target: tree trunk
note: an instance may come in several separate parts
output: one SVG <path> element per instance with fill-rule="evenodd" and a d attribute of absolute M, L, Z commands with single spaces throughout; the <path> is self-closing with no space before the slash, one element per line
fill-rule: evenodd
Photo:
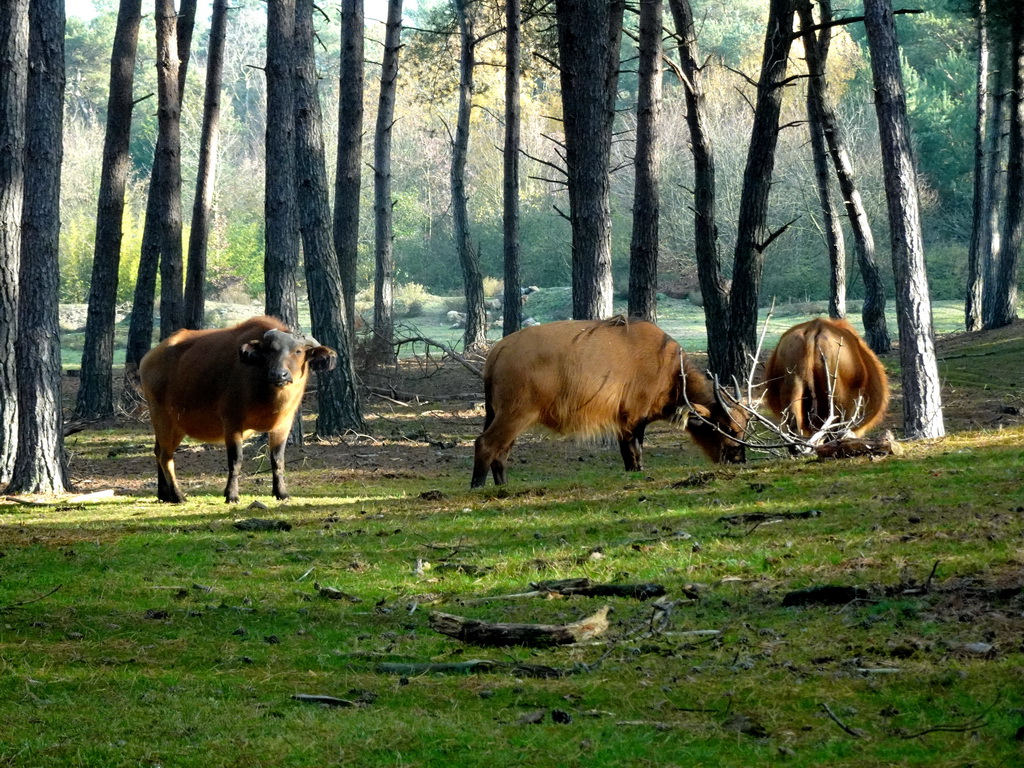
<path fill-rule="evenodd" d="M 296 284 L 296 274 L 299 257 L 299 236 L 295 196 L 294 76 L 293 63 L 295 0 L 277 0 L 268 4 L 266 74 L 267 97 L 265 205 L 265 310 L 267 314 L 278 318 L 293 330 L 299 329 Z"/>
<path fill-rule="evenodd" d="M 862 308 L 862 320 L 865 330 L 865 339 L 872 350 L 879 354 L 886 354 L 891 348 L 885 313 L 886 302 L 884 285 L 876 263 L 874 240 L 869 221 L 857 185 L 843 130 L 829 96 L 825 77 L 826 59 L 817 60 L 816 50 L 808 51 L 808 64 L 821 71 L 823 88 L 820 117 L 853 235 L 859 267 L 864 285 L 865 296 Z M 831 17 L 831 0 L 818 0 L 824 17 Z"/>
<path fill-rule="evenodd" d="M 16 356 L 18 368 L 19 418 L 18 452 L 8 493 L 64 493 L 69 486 L 64 455 L 58 300 L 60 212 L 60 176 L 63 150 L 64 48 L 65 23 L 64 0 L 31 0 L 25 164 L 32 172 L 26 175 L 23 217 L 23 233 L 20 272 L 20 307 Z"/>
<path fill-rule="evenodd" d="M 712 140 L 707 127 L 704 92 L 692 11 L 689 0 L 669 0 L 675 25 L 687 109 L 686 115 L 694 164 L 694 235 L 698 274 L 703 302 L 708 342 L 709 371 L 724 373 L 728 366 L 729 312 L 727 291 L 722 277 L 716 218 L 716 193 L 715 164 Z"/>
<path fill-rule="evenodd" d="M 0 484 L 5 485 L 11 478 L 17 451 L 19 417 L 16 350 L 19 304 L 19 275 L 21 252 L 21 230 L 25 175 L 24 160 L 29 32 L 28 17 L 28 0 L 5 0 L 0 5 L 0 271 Z"/>
<path fill-rule="evenodd" d="M 814 22 L 810 0 L 798 0 L 797 5 L 809 75 L 806 98 L 811 150 L 820 205 L 822 211 L 824 235 L 829 256 L 830 273 L 829 316 L 833 318 L 845 318 L 847 284 L 845 246 L 842 228 L 830 183 L 829 158 L 824 133 L 822 117 L 826 83 L 823 69 L 830 46 L 831 28 L 826 28 L 817 33 L 813 30 Z M 821 5 L 821 23 L 825 24 L 831 21 L 830 7 L 827 2 Z"/>
<path fill-rule="evenodd" d="M 770 233 L 767 223 L 768 202 L 775 159 L 784 81 L 793 30 L 793 0 L 771 0 L 762 66 L 758 81 L 757 98 L 740 202 L 731 294 L 729 362 L 725 373 L 741 382 L 746 381 L 754 363 L 753 357 L 757 347 L 759 295 L 766 248 L 781 232 Z"/>
<path fill-rule="evenodd" d="M 520 0 L 506 0 L 505 131 L 503 154 L 503 335 L 508 335 L 522 328 L 522 290 L 520 233 L 519 156 L 521 144 L 521 109 L 520 98 L 522 17 Z"/>
<path fill-rule="evenodd" d="M 319 342 L 333 348 L 339 356 L 334 371 L 317 374 L 318 412 L 317 433 L 322 436 L 336 436 L 351 430 L 365 430 L 360 413 L 345 316 L 339 265 L 331 237 L 331 214 L 329 202 L 322 118 L 317 86 L 317 76 L 314 52 L 313 0 L 296 0 L 295 38 L 296 87 L 295 98 L 296 175 L 299 219 L 310 308 L 312 333 Z"/>
<path fill-rule="evenodd" d="M 1009 98 L 1008 162 L 1006 168 L 1006 209 L 1002 228 L 1000 256 L 996 278 L 993 312 L 988 328 L 996 328 L 1008 325 L 1017 317 L 1017 306 L 1019 257 L 1024 231 L 1024 8 L 1017 5 L 1010 8 L 1010 66 L 1012 82 Z"/>
<path fill-rule="evenodd" d="M 865 23 L 870 51 L 882 155 L 882 163 L 889 214 L 902 373 L 904 432 L 908 439 L 935 438 L 944 434 L 940 387 L 933 337 L 930 302 L 921 235 L 917 184 L 891 0 L 865 0 Z"/>
<path fill-rule="evenodd" d="M 987 0 L 979 0 L 978 17 L 976 21 L 977 41 L 976 117 L 974 141 L 974 186 L 972 216 L 972 232 L 968 258 L 968 274 L 965 307 L 965 327 L 968 332 L 978 331 L 982 326 L 982 301 L 984 278 L 982 251 L 986 247 L 991 247 L 991 238 L 989 210 L 991 199 L 991 189 L 986 183 L 989 177 L 986 171 L 986 153 L 988 125 L 989 84 L 989 27 L 987 11 Z"/>
<path fill-rule="evenodd" d="M 198 0 L 179 0 L 178 4 L 179 8 L 176 15 L 176 45 L 179 61 L 179 66 L 177 74 L 179 85 L 179 101 L 184 101 L 184 91 L 188 67 L 190 60 L 191 43 L 194 31 Z"/>
<path fill-rule="evenodd" d="M 572 236 L 572 266 L 573 318 L 578 319 L 596 319 L 610 316 L 612 309 L 611 232 L 609 165 L 618 71 L 619 42 L 622 26 L 623 3 L 619 0 L 594 4 L 586 0 L 556 0 L 561 87 Z"/>
<path fill-rule="evenodd" d="M 374 201 L 375 231 L 375 280 L 373 336 L 370 353 L 371 365 L 392 365 L 396 359 L 393 344 L 394 323 L 393 304 L 394 260 L 393 245 L 393 223 L 391 177 L 392 132 L 396 98 L 402 19 L 402 0 L 388 0 L 388 11 L 386 25 L 378 110 L 375 133 L 374 172 L 375 190 Z"/>
<path fill-rule="evenodd" d="M 994 67 L 989 103 L 986 153 L 988 157 L 985 183 L 990 195 L 988 210 L 988 220 L 985 231 L 989 239 L 988 246 L 982 245 L 982 269 L 984 273 L 982 292 L 982 313 L 983 327 L 989 327 L 994 320 L 997 291 L 998 273 L 1001 251 L 1002 214 L 1005 208 L 1006 194 L 1006 175 L 1001 171 L 1007 165 L 1006 150 L 1005 110 L 1007 101 L 1008 79 L 1008 66 Z M 993 50 L 992 61 L 998 61 L 1010 55 L 1004 43 L 1000 44 L 998 36 L 989 40 Z"/>
<path fill-rule="evenodd" d="M 141 0 L 122 0 L 119 8 L 112 51 L 106 126 L 97 210 L 95 242 L 82 361 L 75 412 L 80 418 L 100 418 L 113 415 L 113 373 L 114 337 L 125 191 L 130 161 L 129 149 L 133 106 L 132 90 L 139 29 L 141 21 Z"/>
<path fill-rule="evenodd" d="M 173 0 L 157 0 L 155 15 L 157 30 L 157 57 L 159 116 L 159 133 L 165 139 L 158 142 L 157 163 L 161 165 L 160 180 L 163 187 L 159 196 L 161 207 L 159 213 L 161 225 L 160 264 L 161 291 L 160 300 L 160 336 L 164 339 L 184 324 L 181 186 L 180 124 L 183 83 L 180 79 L 182 62 L 178 39 L 179 27 L 185 17 L 176 13 Z M 192 38 L 190 29 L 186 37 Z M 192 8 L 194 20 L 195 2 Z"/>
<path fill-rule="evenodd" d="M 659 198 L 659 171 L 658 128 L 661 106 L 661 68 L 662 0 L 640 0 L 639 41 L 639 81 L 638 86 L 633 223 L 630 257 L 628 315 L 655 322 L 657 311 L 658 255 L 660 203 Z"/>
<path fill-rule="evenodd" d="M 204 326 L 207 255 L 215 184 L 218 146 L 221 89 L 223 74 L 227 13 L 227 0 L 214 0 L 208 48 L 207 73 L 196 187 L 189 241 L 185 296 L 185 328 L 199 329 Z"/>
<path fill-rule="evenodd" d="M 159 201 L 156 190 L 162 187 L 155 151 L 141 244 L 140 255 L 132 306 L 126 350 L 125 373 L 125 391 L 126 397 L 137 376 L 137 369 L 142 358 L 152 345 L 154 306 L 156 286 L 156 277 L 159 263 L 160 227 L 158 220 Z"/>
<path fill-rule="evenodd" d="M 466 301 L 466 326 L 464 334 L 464 350 L 469 351 L 482 348 L 486 341 L 486 313 L 484 302 L 483 282 L 478 251 L 470 239 L 468 205 L 465 180 L 466 166 L 470 137 L 470 122 L 474 89 L 474 74 L 476 42 L 472 21 L 467 8 L 468 0 L 455 0 L 460 36 L 460 71 L 458 113 L 453 145 L 450 175 L 455 243 L 462 271 Z"/>
<path fill-rule="evenodd" d="M 362 158 L 364 71 L 364 13 L 362 0 L 342 0 L 341 35 L 341 58 L 339 90 L 338 141 L 334 209 L 334 239 L 338 257 L 350 347 L 354 348 L 355 336 L 355 301 L 357 276 Z"/>
<path fill-rule="evenodd" d="M 180 294 L 181 253 L 180 220 L 180 142 L 172 151 L 162 145 L 166 131 L 160 131 L 158 135 L 155 147 L 137 277 L 126 351 L 125 376 L 125 400 L 130 402 L 139 362 L 152 344 L 156 278 L 158 270 L 169 270 L 173 281 L 174 271 L 178 272 L 178 293 Z M 164 211 L 170 206 L 163 196 L 169 189 L 164 176 L 166 170 L 160 158 L 166 159 L 169 151 L 177 156 L 178 172 L 178 213 L 176 226 L 179 232 L 176 248 L 178 255 L 176 268 L 172 262 L 164 266 L 163 247 L 168 238 Z M 180 135 L 180 110 L 185 81 L 183 76 L 190 56 L 189 44 L 195 15 L 190 16 L 178 15 L 171 30 L 158 33 L 174 37 L 178 63 L 176 88 L 178 103 L 176 110 L 178 121 L 172 132 Z M 182 307 L 181 299 L 166 293 L 170 312 L 180 311 Z M 163 316 L 164 294 L 161 298 L 161 337 L 168 325 L 174 325 L 173 321 L 166 323 Z M 158 86 L 161 66 L 158 60 Z M 155 17 L 167 16 L 157 11 Z M 164 111 L 162 106 L 158 112 L 162 115 Z"/>

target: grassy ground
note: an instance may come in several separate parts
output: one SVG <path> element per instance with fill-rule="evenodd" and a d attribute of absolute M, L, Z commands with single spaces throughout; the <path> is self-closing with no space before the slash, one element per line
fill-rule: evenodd
<path fill-rule="evenodd" d="M 1003 333 L 945 339 L 940 346 L 949 438 L 908 445 L 903 457 L 839 462 L 757 460 L 741 468 L 712 468 L 677 431 L 664 427 L 649 432 L 645 472 L 624 476 L 616 450 L 527 436 L 516 447 L 505 488 L 468 491 L 472 446 L 482 416 L 476 382 L 461 369 L 406 371 L 398 389 L 425 393 L 418 405 L 377 397 L 367 402 L 371 436 L 309 443 L 288 453 L 291 501 L 270 499 L 268 468 L 258 456 L 247 459 L 241 506 L 222 503 L 224 450 L 185 446 L 177 464 L 190 500 L 177 508 L 156 503 L 150 439 L 145 420 L 128 418 L 69 437 L 72 473 L 79 490 L 117 489 L 109 501 L 41 506 L 0 504 L 0 766 L 441 766 L 1015 766 L 1024 762 L 1024 423 L 1020 416 L 1024 326 Z M 490 621 L 559 624 L 590 615 L 605 604 L 612 607 L 610 630 L 592 642 L 547 649 L 471 647 L 433 631 L 428 616 L 434 610 Z M 619 598 L 512 598 L 540 580 L 584 576 L 600 582 L 659 582 L 668 594 L 658 602 Z M 510 666 L 472 674 L 384 673 L 384 662 L 463 662 L 476 659 L 544 665 L 554 676 L 537 678 Z M 786 593 L 822 584 L 861 588 L 854 602 L 783 607 Z M 286 521 L 291 530 L 244 532 L 233 523 L 251 517 Z M 294 700 L 293 694 L 329 694 L 352 704 L 335 708 Z M 347 599 L 327 599 L 313 585 L 341 590 Z"/>

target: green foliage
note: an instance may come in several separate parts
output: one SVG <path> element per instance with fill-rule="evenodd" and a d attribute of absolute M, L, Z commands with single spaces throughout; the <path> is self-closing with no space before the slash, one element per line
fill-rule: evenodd
<path fill-rule="evenodd" d="M 933 243 L 926 247 L 925 254 L 930 294 L 934 300 L 963 300 L 967 281 L 966 246 L 948 243 Z"/>
<path fill-rule="evenodd" d="M 123 221 L 121 252 L 118 274 L 118 286 L 117 297 L 119 302 L 127 302 L 133 299 L 141 254 L 142 239 L 144 224 L 144 216 L 142 212 L 134 209 L 130 206 L 126 206 Z"/>
<path fill-rule="evenodd" d="M 430 299 L 430 295 L 424 286 L 418 283 L 403 283 L 395 286 L 394 295 L 394 310 L 397 317 L 414 318 L 422 315 Z"/>
<path fill-rule="evenodd" d="M 926 13 L 899 16 L 906 83 L 922 181 L 924 222 L 935 297 L 960 297 L 972 191 L 971 156 L 974 78 L 973 21 L 960 0 L 927 0 L 919 4 Z M 449 186 L 450 128 L 454 124 L 457 47 L 449 1 L 419 2 L 413 26 L 449 34 L 405 30 L 392 171 L 397 282 L 417 283 L 433 294 L 461 294 L 462 277 L 451 238 Z M 215 221 L 210 251 L 210 294 L 228 291 L 253 298 L 263 291 L 262 177 L 264 89 L 265 1 L 239 0 L 230 14 Z M 571 240 L 569 225 L 554 209 L 569 212 L 560 176 L 558 75 L 553 66 L 555 28 L 548 10 L 538 15 L 527 12 L 524 39 L 522 196 L 521 233 L 523 282 L 547 287 L 570 284 Z M 68 139 L 77 146 L 65 153 L 61 260 L 64 301 L 84 300 L 88 286 L 110 51 L 117 3 L 105 2 L 94 20 L 68 23 Z M 720 247 L 728 276 L 749 130 L 751 86 L 731 68 L 755 76 L 764 42 L 764 0 L 694 0 L 698 40 L 704 58 L 711 135 L 716 137 Z M 764 299 L 820 300 L 828 294 L 828 274 L 807 150 L 802 81 L 796 80 L 787 92 L 769 219 L 773 228 L 796 218 L 796 224 L 768 250 L 763 285 Z M 498 32 L 481 42 L 468 171 L 471 238 L 478 244 L 484 274 L 503 274 L 501 112 L 503 104 L 502 35 Z M 862 24 L 851 24 L 833 46 L 833 75 L 861 189 L 879 246 L 879 262 L 888 283 L 891 270 L 884 249 L 885 209 Z M 668 72 L 662 116 L 662 287 L 687 281 L 694 275 L 691 158 L 679 84 Z M 613 271 L 617 291 L 627 286 L 632 212 L 632 78 L 627 72 L 622 78 L 612 163 Z M 208 20 L 200 11 L 183 107 L 184 211 L 187 219 L 197 159 Z M 335 7 L 325 8 L 328 19 L 316 14 L 329 172 L 333 172 L 333 119 L 337 93 L 338 15 Z M 146 185 L 156 132 L 156 98 L 139 101 L 133 122 L 131 186 Z M 367 27 L 365 161 L 372 167 L 372 135 L 377 97 L 381 24 L 371 19 Z M 372 174 L 364 170 L 358 287 L 371 286 L 373 277 Z M 134 97 L 156 93 L 152 15 L 146 14 L 140 38 Z M 132 295 L 139 219 L 128 219 L 119 294 L 122 300 Z M 504 24 L 497 6 L 479 6 L 479 32 L 486 35 Z M 850 298 L 861 297 L 860 277 L 850 266 Z M 622 59 L 630 70 L 634 41 L 625 34 Z M 132 191 L 132 204 L 139 209 L 142 196 Z M 665 54 L 677 58 L 671 43 Z"/>
<path fill-rule="evenodd" d="M 59 295 L 61 303 L 85 303 L 88 299 L 92 274 L 95 245 L 95 220 L 86 218 L 83 214 L 67 218 L 62 224 L 59 259 L 60 269 L 60 284 Z M 142 215 L 127 204 L 123 215 L 121 251 L 118 269 L 117 302 L 131 301 L 136 281 L 141 250 L 142 232 L 144 221 Z"/>
<path fill-rule="evenodd" d="M 61 245 L 59 258 L 60 272 L 59 298 L 62 303 L 81 303 L 87 300 L 91 278 L 95 231 L 82 217 L 63 222 L 61 233 Z"/>
<path fill-rule="evenodd" d="M 757 66 L 762 53 L 768 5 L 762 0 L 696 0 L 692 3 L 695 22 L 698 26 L 698 43 L 704 55 L 712 55 L 731 67 L 748 69 L 751 65 Z"/>
<path fill-rule="evenodd" d="M 261 295 L 264 289 L 263 277 L 264 261 L 264 230 L 262 217 L 250 216 L 230 217 L 224 224 L 223 233 L 223 247 L 210 251 L 209 258 L 210 281 L 216 286 L 229 287 L 232 283 L 232 278 L 240 278 L 247 294 L 253 297 Z"/>

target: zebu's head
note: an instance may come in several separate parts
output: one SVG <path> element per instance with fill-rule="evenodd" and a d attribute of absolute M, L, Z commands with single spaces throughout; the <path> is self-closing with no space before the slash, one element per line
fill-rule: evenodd
<path fill-rule="evenodd" d="M 335 367 L 337 356 L 334 350 L 298 335 L 275 329 L 271 329 L 266 331 L 261 339 L 252 340 L 243 344 L 239 351 L 240 357 L 243 363 L 265 370 L 268 383 L 276 387 L 283 387 L 295 382 L 304 383 L 310 370 L 329 371 Z"/>

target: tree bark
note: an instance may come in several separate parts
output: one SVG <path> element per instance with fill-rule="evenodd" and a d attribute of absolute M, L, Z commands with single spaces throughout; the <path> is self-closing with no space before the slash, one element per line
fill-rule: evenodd
<path fill-rule="evenodd" d="M 853 235 L 858 263 L 864 285 L 865 295 L 861 314 L 867 343 L 878 355 L 890 352 L 891 344 L 885 314 L 886 299 L 884 285 L 876 261 L 874 240 L 866 210 L 857 186 L 844 132 L 835 112 L 825 79 L 826 59 L 818 61 L 815 48 L 807 52 L 809 65 L 822 72 L 822 83 L 823 87 L 820 117 Z M 830 0 L 819 0 L 823 15 L 831 17 Z"/>
<path fill-rule="evenodd" d="M 185 85 L 188 67 L 190 60 L 191 43 L 194 31 L 198 0 L 179 0 L 176 18 L 176 45 L 179 59 L 178 78 L 180 93 L 179 100 L 183 103 Z"/>
<path fill-rule="evenodd" d="M 1024 232 L 1024 9 L 1019 4 L 1010 8 L 1010 66 L 1012 82 L 1009 98 L 1009 121 L 1008 154 L 1006 170 L 1006 207 L 1000 240 L 1001 244 L 991 322 L 986 324 L 987 329 L 1008 326 L 1017 316 L 1019 256 Z"/>
<path fill-rule="evenodd" d="M 167 190 L 167 184 L 163 176 L 165 172 L 161 159 L 169 150 L 160 143 L 165 132 L 159 132 L 155 147 L 136 284 L 134 294 L 126 352 L 124 400 L 130 401 L 139 362 L 152 344 L 156 278 L 163 261 L 162 247 L 167 238 L 165 222 L 161 213 L 168 205 L 162 196 Z M 189 43 L 191 39 L 194 14 L 190 18 L 187 14 L 178 15 L 173 28 L 178 64 L 177 76 L 178 114 L 179 122 L 177 130 L 180 136 L 180 110 L 185 81 L 183 76 L 190 56 Z M 180 144 L 174 151 L 178 156 L 179 178 L 178 191 L 179 201 L 177 250 L 179 255 L 177 271 L 181 271 L 180 214 Z M 161 335 L 165 327 L 163 316 L 161 316 Z M 168 296 L 172 306 L 175 298 Z M 158 76 L 161 66 L 158 61 Z"/>
<path fill-rule="evenodd" d="M 988 326 L 994 321 L 1000 256 L 1002 223 L 1007 191 L 1005 181 L 1006 151 L 1005 120 L 1008 84 L 1008 66 L 994 67 L 989 103 L 988 138 L 986 149 L 988 160 L 985 184 L 990 194 L 986 232 L 988 236 L 988 246 L 982 245 L 982 268 L 984 275 L 982 290 L 982 313 L 983 327 Z M 997 38 L 989 39 L 993 49 L 993 61 L 1009 55 L 1004 43 L 1000 44 Z"/>
<path fill-rule="evenodd" d="M 658 255 L 660 206 L 659 191 L 659 163 L 658 136 L 661 105 L 661 68 L 662 0 L 640 0 L 639 41 L 639 72 L 635 155 L 634 159 L 635 175 L 632 236 L 631 241 L 628 304 L 628 315 L 655 322 L 657 314 Z"/>
<path fill-rule="evenodd" d="M 195 197 L 193 203 L 192 220 L 189 242 L 184 304 L 185 328 L 199 329 L 204 326 L 207 255 L 215 186 L 219 132 L 220 103 L 223 74 L 228 0 L 214 0 L 208 48 L 206 84 Z"/>
<path fill-rule="evenodd" d="M 20 277 L 19 329 L 16 345 L 19 401 L 18 449 L 8 493 L 64 493 L 69 486 L 64 452 L 58 305 L 60 212 L 60 179 L 63 151 L 63 125 L 65 76 L 64 53 L 65 18 L 63 0 L 31 0 L 29 12 L 30 25 L 25 164 L 32 171 L 26 175 Z"/>
<path fill-rule="evenodd" d="M 113 365 L 115 320 L 125 192 L 130 162 L 129 151 L 133 105 L 132 91 L 139 29 L 141 22 L 141 0 L 122 0 L 119 7 L 112 51 L 106 126 L 97 210 L 93 260 L 83 352 L 75 411 L 80 418 L 102 418 L 113 414 Z"/>
<path fill-rule="evenodd" d="M 0 484 L 6 485 L 11 478 L 17 453 L 19 413 L 16 350 L 19 304 L 19 276 L 21 253 L 21 233 L 25 175 L 24 160 L 29 32 L 28 17 L 28 0 L 5 0 L 0 6 L 0 272 Z"/>
<path fill-rule="evenodd" d="M 125 393 L 129 392 L 136 378 L 139 363 L 152 344 L 157 270 L 159 266 L 160 226 L 157 221 L 160 204 L 155 190 L 162 187 L 155 151 L 141 244 L 140 257 L 133 298 L 126 349 L 125 372 Z"/>
<path fill-rule="evenodd" d="M 459 98 L 456 127 L 453 142 L 450 176 L 455 244 L 463 274 L 464 292 L 466 300 L 466 325 L 463 338 L 466 352 L 482 348 L 486 341 L 486 312 L 484 304 L 483 278 L 480 267 L 478 250 L 470 239 L 468 205 L 465 178 L 470 138 L 470 122 L 474 89 L 474 76 L 476 40 L 467 0 L 455 0 L 455 4 L 460 36 Z"/>
<path fill-rule="evenodd" d="M 505 125 L 503 161 L 503 335 L 508 335 L 522 328 L 522 288 L 520 231 L 519 156 L 521 144 L 521 105 L 520 100 L 522 15 L 521 10 L 521 0 L 506 0 Z"/>
<path fill-rule="evenodd" d="M 969 332 L 980 330 L 983 324 L 982 301 L 984 279 L 984 268 L 983 249 L 991 246 L 991 237 L 989 209 L 992 191 L 988 184 L 986 149 L 988 143 L 989 69 L 989 26 L 987 10 L 987 0 L 979 0 L 978 15 L 976 22 L 977 44 L 976 117 L 974 140 L 974 186 L 972 216 L 972 232 L 968 258 L 968 271 L 965 307 L 965 329 Z"/>
<path fill-rule="evenodd" d="M 173 0 L 157 0 L 155 15 L 157 32 L 158 114 L 159 135 L 156 162 L 161 168 L 159 176 L 162 189 L 158 191 L 160 230 L 160 337 L 165 338 L 183 326 L 183 268 L 182 245 L 180 128 L 182 84 L 179 79 L 181 63 L 178 46 L 178 19 Z"/>
<path fill-rule="evenodd" d="M 754 120 L 741 194 L 731 293 L 729 361 L 725 373 L 739 381 L 746 381 L 754 363 L 753 358 L 757 345 L 759 294 L 766 249 L 779 232 L 771 233 L 767 224 L 768 202 L 775 159 L 784 79 L 793 33 L 793 0 L 771 0 L 762 66 L 758 82 Z"/>
<path fill-rule="evenodd" d="M 350 349 L 355 347 L 355 303 L 358 257 L 362 155 L 364 76 L 364 13 L 362 0 L 342 0 L 341 33 L 341 57 L 339 87 L 338 140 L 334 210 L 334 237 L 339 263 Z"/>
<path fill-rule="evenodd" d="M 313 0 L 297 0 L 295 26 L 296 91 L 295 96 L 296 171 L 299 220 L 303 246 L 306 280 L 310 306 L 312 332 L 318 342 L 334 349 L 338 356 L 335 370 L 317 374 L 318 411 L 317 433 L 322 436 L 336 436 L 351 430 L 364 430 L 357 397 L 348 330 L 345 325 L 344 299 L 337 256 L 333 246 L 322 116 L 319 99 L 314 49 Z"/>
<path fill-rule="evenodd" d="M 429 616 L 430 627 L 440 633 L 470 644 L 486 646 L 501 646 L 521 645 L 529 647 L 547 647 L 580 642 L 594 638 L 607 631 L 609 625 L 607 617 L 610 607 L 606 606 L 594 614 L 579 621 L 563 625 L 551 625 L 487 622 L 439 612 L 432 612 Z"/>
<path fill-rule="evenodd" d="M 388 0 L 388 5 L 378 109 L 375 132 L 374 170 L 375 192 L 374 198 L 375 232 L 375 280 L 373 336 L 370 353 L 371 365 L 392 365 L 396 359 L 393 343 L 394 328 L 393 297 L 394 266 L 391 173 L 392 132 L 393 127 L 401 42 L 402 0 Z"/>
<path fill-rule="evenodd" d="M 869 44 L 882 152 L 882 162 L 889 215 L 899 334 L 903 393 L 904 431 L 908 439 L 935 438 L 944 434 L 940 387 L 933 337 L 930 302 L 921 234 L 916 172 L 913 161 L 905 98 L 891 0 L 865 0 L 865 24 Z"/>
<path fill-rule="evenodd" d="M 830 45 L 831 30 L 827 27 L 815 33 L 813 14 L 810 0 L 798 0 L 797 5 L 809 75 L 806 98 L 811 150 L 817 189 L 820 203 L 825 240 L 829 257 L 830 271 L 829 316 L 833 318 L 845 318 L 847 285 L 845 245 L 841 223 L 835 202 L 830 181 L 828 150 L 824 134 L 822 114 L 826 88 L 824 68 Z M 821 11 L 821 23 L 826 24 L 831 21 L 831 9 L 826 2 L 818 4 Z"/>
<path fill-rule="evenodd" d="M 684 90 L 687 109 L 686 115 L 694 164 L 694 226 L 697 267 L 703 302 L 708 342 L 709 371 L 724 373 L 728 368 L 729 308 L 728 295 L 722 275 L 716 218 L 716 174 L 713 144 L 707 125 L 703 84 L 692 11 L 689 0 L 669 0 L 676 30 L 677 42 L 684 82 Z"/>
<path fill-rule="evenodd" d="M 294 83 L 293 60 L 295 12 L 295 0 L 277 0 L 268 3 L 266 74 L 267 96 L 265 207 L 265 310 L 267 314 L 278 318 L 293 330 L 299 329 L 296 278 L 299 256 L 299 234 L 296 207 L 295 182 Z"/>
<path fill-rule="evenodd" d="M 597 319 L 610 316 L 612 309 L 611 230 L 609 166 L 618 72 L 619 44 L 622 26 L 623 1 L 592 3 L 586 0 L 555 0 L 557 22 L 561 87 L 572 236 L 572 266 L 573 318 L 578 319 Z"/>

